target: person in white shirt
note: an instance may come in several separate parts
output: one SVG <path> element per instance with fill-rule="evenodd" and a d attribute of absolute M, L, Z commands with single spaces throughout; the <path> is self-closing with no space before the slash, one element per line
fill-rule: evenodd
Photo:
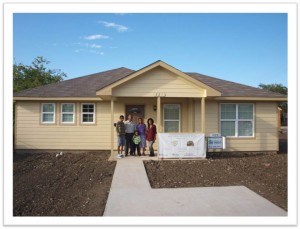
<path fill-rule="evenodd" d="M 132 139 L 134 134 L 134 132 L 136 129 L 136 125 L 133 121 L 132 119 L 132 115 L 130 113 L 128 116 L 128 120 L 125 121 L 125 136 L 126 140 L 125 151 L 125 156 L 128 156 L 129 149 L 130 147 L 130 155 L 133 155 L 133 143 Z"/>

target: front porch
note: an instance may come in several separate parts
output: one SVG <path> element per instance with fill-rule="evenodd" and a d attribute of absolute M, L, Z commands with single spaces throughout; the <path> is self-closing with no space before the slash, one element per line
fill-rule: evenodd
<path fill-rule="evenodd" d="M 119 119 L 119 115 L 127 115 L 126 107 L 130 105 L 130 107 L 137 107 L 139 108 L 133 109 L 133 116 L 143 118 L 146 125 L 146 123 L 148 118 L 153 118 L 154 122 L 157 127 L 157 132 L 160 133 L 170 132 L 185 133 L 205 133 L 205 97 L 201 98 L 179 98 L 163 97 L 157 96 L 159 97 L 146 98 L 124 97 L 112 97 L 110 102 L 111 122 L 111 157 L 115 158 L 117 154 L 117 136 L 114 125 Z M 158 142 L 156 141 L 153 149 L 158 150 Z M 140 112 L 138 110 L 142 107 L 144 110 Z M 177 109 L 172 110 L 172 106 Z M 170 119 L 166 119 L 168 115 Z"/>

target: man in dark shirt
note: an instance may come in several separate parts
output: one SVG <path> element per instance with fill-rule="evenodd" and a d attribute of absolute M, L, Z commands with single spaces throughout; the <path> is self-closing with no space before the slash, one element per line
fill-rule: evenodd
<path fill-rule="evenodd" d="M 122 114 L 120 117 L 120 121 L 118 121 L 116 125 L 116 129 L 118 136 L 118 156 L 116 157 L 121 158 L 124 156 L 122 155 L 124 144 L 125 146 L 125 130 L 124 117 Z"/>

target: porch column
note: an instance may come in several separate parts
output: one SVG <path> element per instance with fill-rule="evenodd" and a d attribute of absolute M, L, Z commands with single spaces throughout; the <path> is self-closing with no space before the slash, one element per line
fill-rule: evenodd
<path fill-rule="evenodd" d="M 192 98 L 188 98 L 188 131 L 190 132 L 194 132 L 195 130 L 195 120 L 194 116 L 195 112 L 194 107 L 194 102 Z"/>
<path fill-rule="evenodd" d="M 204 133 L 205 133 L 205 97 L 202 97 L 201 100 L 201 132 Z"/>
<path fill-rule="evenodd" d="M 114 130 L 115 132 L 114 125 L 114 97 L 111 97 L 111 157 L 113 157 L 114 143 Z"/>
<path fill-rule="evenodd" d="M 161 98 L 159 95 L 157 98 L 157 131 L 160 132 L 161 132 Z"/>

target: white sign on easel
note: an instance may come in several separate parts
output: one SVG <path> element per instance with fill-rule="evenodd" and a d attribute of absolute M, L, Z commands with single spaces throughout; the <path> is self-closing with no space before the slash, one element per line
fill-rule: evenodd
<path fill-rule="evenodd" d="M 205 135 L 202 133 L 159 133 L 158 136 L 159 143 L 158 146 L 158 157 L 161 158 L 206 158 Z"/>

